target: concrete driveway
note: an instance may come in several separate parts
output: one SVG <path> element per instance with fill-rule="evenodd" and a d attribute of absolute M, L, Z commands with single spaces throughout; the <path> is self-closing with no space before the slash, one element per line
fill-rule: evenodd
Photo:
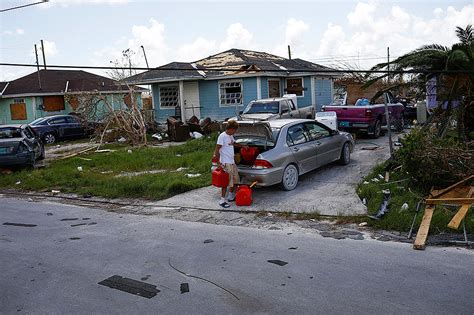
<path fill-rule="evenodd" d="M 343 166 L 334 163 L 301 176 L 297 188 L 292 191 L 283 191 L 277 186 L 254 189 L 252 206 L 246 207 L 237 207 L 234 202 L 229 209 L 247 211 L 278 211 L 282 212 L 289 211 L 296 213 L 307 213 L 316 212 L 322 215 L 340 215 L 349 216 L 366 214 L 367 208 L 362 203 L 355 191 L 356 186 L 363 177 L 367 175 L 374 166 L 389 158 L 388 137 L 386 135 L 377 139 L 361 139 L 356 141 L 356 145 L 349 165 Z M 219 195 L 219 189 L 209 186 L 182 194 L 157 202 L 157 206 L 167 206 L 212 209 L 223 209 L 218 205 Z M 374 150 L 363 150 L 363 148 L 374 147 L 379 147 Z M 394 139 L 399 135 L 392 135 Z"/>

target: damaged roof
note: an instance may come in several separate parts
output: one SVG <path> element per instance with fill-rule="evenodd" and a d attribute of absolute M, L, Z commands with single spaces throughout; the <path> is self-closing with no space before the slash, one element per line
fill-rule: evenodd
<path fill-rule="evenodd" d="M 263 75 L 288 76 L 302 74 L 300 73 L 316 74 L 320 71 L 334 70 L 333 69 L 301 59 L 289 59 L 263 52 L 237 49 L 231 49 L 191 63 L 175 62 L 150 70 L 128 78 L 127 81 L 134 83 L 148 83 L 164 81 L 186 80 L 207 79 L 214 79 L 229 76 L 246 76 L 258 74 Z"/>
<path fill-rule="evenodd" d="M 109 78 L 87 72 L 80 70 L 45 70 L 43 69 L 39 71 L 41 83 L 41 88 L 38 79 L 38 73 L 34 72 L 25 76 L 9 82 L 2 82 L 1 97 L 9 97 L 13 95 L 18 95 L 31 94 L 35 95 L 48 94 L 63 94 L 67 92 L 71 93 L 78 92 L 92 92 L 96 91 L 103 92 L 128 92 L 129 88 L 127 86 Z M 141 92 L 147 89 L 135 87 L 135 89 Z"/>

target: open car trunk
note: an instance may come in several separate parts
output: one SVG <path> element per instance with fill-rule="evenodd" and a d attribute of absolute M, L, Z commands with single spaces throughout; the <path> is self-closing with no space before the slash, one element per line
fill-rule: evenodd
<path fill-rule="evenodd" d="M 268 123 L 264 122 L 239 121 L 239 127 L 234 135 L 234 137 L 237 143 L 245 145 L 249 147 L 249 149 L 241 148 L 235 155 L 235 160 L 237 165 L 253 165 L 258 155 L 273 148 L 275 145 L 275 140 L 271 129 Z"/>

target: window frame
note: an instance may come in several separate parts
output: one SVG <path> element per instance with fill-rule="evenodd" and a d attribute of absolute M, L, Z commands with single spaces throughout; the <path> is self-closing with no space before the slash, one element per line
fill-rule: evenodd
<path fill-rule="evenodd" d="M 243 80 L 241 79 L 233 79 L 231 80 L 219 80 L 218 83 L 218 97 L 219 107 L 229 107 L 242 106 L 244 102 L 243 101 L 244 97 L 243 92 Z M 221 95 L 222 97 L 221 90 L 221 84 L 231 83 L 235 83 L 236 82 L 240 83 L 240 90 L 241 88 L 240 97 L 240 103 L 222 104 L 221 101 Z"/>
<path fill-rule="evenodd" d="M 281 80 L 279 79 L 267 79 L 267 93 L 268 98 L 275 98 L 282 97 L 281 92 Z M 279 95 L 276 97 L 271 97 L 270 94 L 270 84 L 271 80 L 273 82 L 278 82 L 279 90 Z"/>
<path fill-rule="evenodd" d="M 288 80 L 292 80 L 299 79 L 301 80 L 301 84 L 302 92 L 301 90 L 302 95 L 301 96 L 296 94 L 297 98 L 301 98 L 305 97 L 305 93 L 304 88 L 305 88 L 304 83 L 304 77 L 288 77 L 290 78 L 285 78 L 285 90 L 286 94 L 289 94 L 287 90 L 288 88 Z M 292 92 L 291 94 L 293 94 Z"/>
<path fill-rule="evenodd" d="M 159 86 L 159 108 L 162 109 L 173 109 L 173 110 L 177 107 L 181 107 L 180 98 L 179 84 L 175 83 L 177 84 L 172 83 L 174 84 L 164 84 Z M 172 87 L 177 88 L 177 104 L 174 106 L 162 106 L 162 94 L 161 89 L 164 88 L 169 88 Z"/>

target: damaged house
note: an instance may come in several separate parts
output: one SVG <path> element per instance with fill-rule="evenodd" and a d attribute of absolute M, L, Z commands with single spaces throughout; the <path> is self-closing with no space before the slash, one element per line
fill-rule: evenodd
<path fill-rule="evenodd" d="M 100 95 L 115 109 L 122 109 L 129 105 L 131 101 L 130 90 L 128 86 L 106 77 L 79 70 L 41 70 L 9 82 L 0 82 L 0 124 L 12 124 L 29 123 L 38 118 L 60 114 L 68 114 L 77 110 L 79 105 L 79 96 L 88 93 Z M 147 90 L 135 87 L 133 95 L 139 107 L 141 107 L 141 92 Z M 100 113 L 105 113 L 103 100 L 98 100 L 96 104 L 98 115 L 97 119 L 101 120 Z"/>
<path fill-rule="evenodd" d="M 129 83 L 151 85 L 153 98 L 153 107 L 155 111 L 155 121 L 164 122 L 170 116 L 177 116 L 186 120 L 194 116 L 201 118 L 209 117 L 218 120 L 222 120 L 236 115 L 236 110 L 242 110 L 252 100 L 266 98 L 280 97 L 286 94 L 296 94 L 298 107 L 314 106 L 318 111 L 322 106 L 332 103 L 334 73 L 323 72 L 332 69 L 300 59 L 288 59 L 263 52 L 235 49 L 231 49 L 191 63 L 175 62 L 138 74 L 127 79 Z"/>

